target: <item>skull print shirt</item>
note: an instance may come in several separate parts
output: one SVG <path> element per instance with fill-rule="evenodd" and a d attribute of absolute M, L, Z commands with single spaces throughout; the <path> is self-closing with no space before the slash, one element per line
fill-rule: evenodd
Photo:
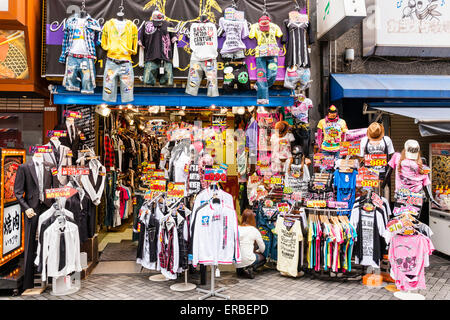
<path fill-rule="evenodd" d="M 424 235 L 420 234 L 410 236 L 398 234 L 391 239 L 389 250 L 389 259 L 391 266 L 391 276 L 395 281 L 397 288 L 403 291 L 421 289 L 426 289 L 425 280 L 425 272 L 424 267 L 429 266 L 429 256 L 434 251 L 434 247 L 430 239 Z"/>

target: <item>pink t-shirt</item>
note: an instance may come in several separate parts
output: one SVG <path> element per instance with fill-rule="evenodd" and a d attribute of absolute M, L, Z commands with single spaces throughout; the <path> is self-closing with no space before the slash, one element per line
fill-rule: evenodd
<path fill-rule="evenodd" d="M 395 281 L 397 288 L 403 291 L 419 289 L 426 289 L 425 280 L 425 272 L 424 267 L 429 267 L 429 256 L 434 251 L 434 247 L 430 239 L 422 234 L 409 236 L 401 235 L 395 235 L 391 240 L 389 250 L 389 259 L 391 266 L 391 276 Z"/>
<path fill-rule="evenodd" d="M 402 188 L 406 188 L 412 192 L 420 192 L 424 186 L 431 184 L 428 174 L 419 174 L 419 168 L 416 162 L 408 159 L 404 159 L 401 164 L 401 172 L 399 172 L 398 167 L 400 161 L 401 155 L 400 153 L 395 153 L 389 162 L 389 166 L 393 168 L 396 173 L 395 177 L 396 191 Z"/>

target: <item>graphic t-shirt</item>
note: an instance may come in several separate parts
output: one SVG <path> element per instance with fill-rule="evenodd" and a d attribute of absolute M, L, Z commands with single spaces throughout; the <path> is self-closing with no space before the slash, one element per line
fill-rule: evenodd
<path fill-rule="evenodd" d="M 323 131 L 323 141 L 321 147 L 322 150 L 326 151 L 337 152 L 340 148 L 341 134 L 347 132 L 348 130 L 345 120 L 341 119 L 332 122 L 321 119 L 318 124 L 318 128 Z"/>
<path fill-rule="evenodd" d="M 217 49 L 218 45 L 217 34 L 217 30 L 215 24 L 209 22 L 205 23 L 193 23 L 190 28 L 190 47 L 192 51 L 191 59 L 197 61 L 203 61 L 212 59 L 216 59 L 218 54 Z"/>
<path fill-rule="evenodd" d="M 429 238 L 421 234 L 408 236 L 406 235 L 396 235 L 392 238 L 388 253 L 391 266 L 391 270 L 390 275 L 395 281 L 397 288 L 404 291 L 409 290 L 426 289 L 425 278 L 425 272 L 424 267 L 429 267 L 429 255 L 431 255 L 434 250 L 434 246 Z"/>
<path fill-rule="evenodd" d="M 281 37 L 283 34 L 279 26 L 273 23 L 270 23 L 268 32 L 261 31 L 258 23 L 256 23 L 251 26 L 250 31 L 249 38 L 256 38 L 257 42 L 257 46 L 255 50 L 255 57 L 275 56 L 279 56 L 279 48 L 277 42 L 277 37 Z"/>
<path fill-rule="evenodd" d="M 141 30 L 139 34 L 139 40 L 145 48 L 145 62 L 157 60 L 164 60 L 171 63 L 173 55 L 172 44 L 171 40 L 176 34 L 168 31 L 169 26 L 168 22 L 164 21 L 159 22 L 147 21 L 144 26 Z"/>
<path fill-rule="evenodd" d="M 246 46 L 242 40 L 249 36 L 249 32 L 248 25 L 246 20 L 239 21 L 229 20 L 222 17 L 219 21 L 219 26 L 225 35 L 225 40 L 223 46 L 221 50 L 221 54 L 232 53 L 236 52 L 240 50 L 245 50 Z"/>
<path fill-rule="evenodd" d="M 275 230 L 278 237 L 278 250 L 277 269 L 278 271 L 286 273 L 291 276 L 296 277 L 298 273 L 299 251 L 299 242 L 303 240 L 302 229 L 299 221 L 295 219 L 295 222 L 285 221 L 280 215 L 277 219 Z M 288 226 L 285 224 L 291 224 Z"/>
<path fill-rule="evenodd" d="M 234 139 L 236 142 L 236 153 L 237 171 L 239 175 L 238 180 L 238 182 L 246 182 L 247 180 L 247 153 L 245 149 L 246 143 L 246 136 L 245 131 L 241 130 L 243 129 L 239 129 L 234 132 Z"/>
<path fill-rule="evenodd" d="M 351 173 L 341 172 L 339 170 L 335 170 L 334 175 L 334 184 L 337 188 L 337 201 L 347 202 L 349 210 L 352 210 L 355 199 L 356 181 L 356 177 L 358 173 L 357 170 L 353 170 Z M 349 213 L 349 211 L 345 211 L 345 213 Z"/>
<path fill-rule="evenodd" d="M 313 106 L 310 99 L 305 99 L 305 101 L 301 102 L 299 101 L 294 104 L 295 105 L 291 107 L 291 111 L 292 115 L 296 117 L 300 122 L 307 123 L 309 122 L 309 117 L 308 112 Z"/>
<path fill-rule="evenodd" d="M 288 159 L 292 157 L 291 148 L 291 142 L 295 141 L 295 139 L 292 133 L 288 133 L 284 135 L 286 136 L 281 137 L 277 134 L 279 133 L 273 133 L 270 139 L 272 156 L 272 160 L 283 160 Z"/>
<path fill-rule="evenodd" d="M 289 163 L 286 161 L 284 170 L 285 172 L 285 186 L 291 188 L 293 192 L 302 192 L 306 193 L 308 189 L 308 184 L 310 180 L 310 174 L 307 165 L 303 164 L 303 174 L 301 171 L 301 164 L 297 165 L 295 164 L 291 164 L 290 171 L 288 174 L 288 167 Z"/>
<path fill-rule="evenodd" d="M 82 18 L 78 19 L 77 20 L 77 26 L 74 32 L 72 46 L 70 50 L 71 55 L 72 54 L 76 54 L 87 55 L 89 54 L 85 41 L 86 37 L 85 31 L 86 19 L 80 19 Z"/>
<path fill-rule="evenodd" d="M 420 192 L 424 186 L 431 184 L 428 174 L 419 174 L 419 167 L 416 162 L 416 161 L 408 159 L 404 159 L 401 164 L 401 173 L 398 167 L 400 162 L 401 154 L 399 153 L 395 153 L 389 162 L 389 166 L 393 168 L 396 172 L 395 179 L 395 191 L 400 189 L 405 188 L 413 192 Z"/>

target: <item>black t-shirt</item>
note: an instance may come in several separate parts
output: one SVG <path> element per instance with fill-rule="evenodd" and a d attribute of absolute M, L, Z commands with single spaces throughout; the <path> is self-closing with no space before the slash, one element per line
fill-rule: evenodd
<path fill-rule="evenodd" d="M 158 60 L 163 60 L 171 62 L 173 57 L 173 48 L 171 40 L 176 34 L 168 31 L 170 24 L 166 21 L 157 22 L 153 21 L 147 21 L 144 26 L 141 30 L 139 35 L 139 39 L 145 48 L 145 62 L 153 61 Z"/>

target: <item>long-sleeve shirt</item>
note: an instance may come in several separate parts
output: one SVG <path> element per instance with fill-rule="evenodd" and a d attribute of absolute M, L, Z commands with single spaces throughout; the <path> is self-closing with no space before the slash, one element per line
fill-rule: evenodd
<path fill-rule="evenodd" d="M 107 57 L 113 59 L 122 60 L 126 60 L 131 61 L 131 55 L 135 55 L 137 52 L 138 34 L 138 30 L 136 26 L 133 22 L 129 20 L 125 20 L 124 28 L 122 32 L 119 31 L 117 24 L 121 22 L 116 19 L 112 19 L 107 21 L 103 27 L 102 32 L 103 32 L 102 36 L 101 45 L 104 50 L 107 51 Z"/>
<path fill-rule="evenodd" d="M 73 272 L 81 272 L 82 270 L 80 259 L 80 246 L 78 228 L 73 222 L 65 221 L 64 227 L 60 227 L 60 224 L 58 218 L 54 223 L 45 230 L 43 241 L 43 266 L 41 275 L 43 281 L 46 281 L 47 277 L 56 277 L 65 276 Z M 61 270 L 59 271 L 60 259 L 65 250 L 65 265 Z M 60 244 L 60 238 L 62 234 L 64 234 L 65 249 L 63 252 Z"/>
<path fill-rule="evenodd" d="M 239 268 L 247 267 L 255 262 L 256 258 L 254 251 L 254 245 L 256 241 L 258 248 L 259 253 L 264 253 L 265 249 L 265 245 L 260 232 L 255 227 L 249 226 L 238 226 L 239 234 L 239 244 L 241 252 L 241 263 L 236 266 Z"/>
<path fill-rule="evenodd" d="M 193 237 L 193 255 L 192 264 L 195 268 L 199 263 L 205 265 L 231 264 L 234 262 L 238 264 L 241 263 L 241 257 L 239 245 L 237 216 L 235 210 L 227 206 L 222 202 L 219 204 L 214 204 L 211 202 L 199 209 L 197 215 L 195 222 L 195 231 Z"/>

